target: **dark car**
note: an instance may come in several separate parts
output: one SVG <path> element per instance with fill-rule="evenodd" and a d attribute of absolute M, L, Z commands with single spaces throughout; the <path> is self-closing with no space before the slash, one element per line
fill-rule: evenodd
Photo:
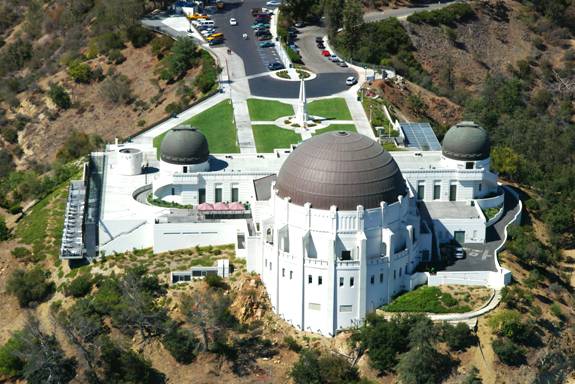
<path fill-rule="evenodd" d="M 218 38 L 211 40 L 207 43 L 211 46 L 222 44 L 224 43 L 224 39 L 222 38 Z"/>
<path fill-rule="evenodd" d="M 273 71 L 278 70 L 284 69 L 285 68 L 283 64 L 279 62 L 273 62 L 268 65 L 268 69 Z"/>
<path fill-rule="evenodd" d="M 315 41 L 317 44 L 322 43 L 323 45 L 323 37 L 319 36 L 318 35 L 315 39 Z"/>
<path fill-rule="evenodd" d="M 297 31 L 297 28 L 291 26 L 287 28 L 287 30 L 289 33 L 293 33 L 296 34 L 300 33 L 298 29 Z"/>
<path fill-rule="evenodd" d="M 262 11 L 262 9 L 260 8 L 252 8 L 251 11 L 252 16 L 255 16 L 261 13 Z"/>
<path fill-rule="evenodd" d="M 270 34 L 267 34 L 259 36 L 257 38 L 258 41 L 263 41 L 270 40 L 274 37 Z"/>
<path fill-rule="evenodd" d="M 255 22 L 260 23 L 269 23 L 270 21 L 270 19 L 265 17 L 256 17 L 255 20 Z"/>
<path fill-rule="evenodd" d="M 270 15 L 266 13 L 260 13 L 255 15 L 256 18 L 265 18 L 269 20 L 270 18 L 271 20 L 271 15 Z"/>
<path fill-rule="evenodd" d="M 255 31 L 254 29 L 255 36 L 258 36 L 269 35 L 267 34 L 271 35 L 269 29 L 256 29 Z"/>
<path fill-rule="evenodd" d="M 318 43 L 317 46 L 318 49 L 323 50 L 325 49 L 325 45 L 322 43 Z"/>

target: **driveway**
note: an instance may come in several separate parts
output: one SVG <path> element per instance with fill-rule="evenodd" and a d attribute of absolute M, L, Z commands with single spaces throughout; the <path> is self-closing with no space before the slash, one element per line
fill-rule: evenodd
<path fill-rule="evenodd" d="M 464 247 L 467 255 L 465 259 L 457 260 L 451 265 L 448 266 L 443 270 L 448 271 L 497 271 L 495 264 L 495 251 L 501 244 L 505 236 L 504 231 L 505 227 L 515 216 L 520 208 L 518 200 L 514 195 L 505 189 L 504 206 L 504 213 L 500 220 L 486 229 L 486 243 L 481 245 L 477 244 L 465 244 Z"/>
<path fill-rule="evenodd" d="M 399 8 L 395 9 L 387 9 L 384 11 L 375 11 L 366 13 L 363 18 L 365 22 L 374 22 L 382 20 L 393 17 L 400 18 L 404 18 L 414 13 L 425 11 L 429 11 L 443 8 L 456 2 L 463 2 L 460 0 L 441 0 L 435 3 L 425 4 L 419 4 L 408 7 Z"/>
<path fill-rule="evenodd" d="M 299 30 L 298 39 L 296 43 L 300 50 L 301 55 L 306 67 L 317 74 L 324 73 L 340 73 L 345 74 L 345 77 L 350 76 L 356 76 L 355 72 L 349 68 L 342 68 L 321 55 L 321 50 L 317 48 L 315 38 L 319 36 L 323 37 L 327 34 L 325 28 L 317 26 L 308 26 Z"/>

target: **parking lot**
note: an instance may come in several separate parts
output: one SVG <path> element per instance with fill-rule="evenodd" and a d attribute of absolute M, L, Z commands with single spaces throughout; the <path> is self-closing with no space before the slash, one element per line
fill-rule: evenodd
<path fill-rule="evenodd" d="M 297 45 L 300 49 L 300 53 L 305 64 L 309 69 L 316 73 L 339 73 L 348 74 L 345 76 L 354 76 L 355 74 L 351 69 L 339 66 L 321 55 L 321 50 L 317 48 L 315 38 L 319 36 L 324 36 L 326 33 L 325 29 L 318 26 L 307 26 L 300 29 L 300 33 L 296 42 Z"/>
<path fill-rule="evenodd" d="M 266 7 L 265 0 L 249 0 L 251 1 L 238 2 L 226 1 L 224 10 L 212 15 L 219 31 L 223 32 L 225 37 L 225 44 L 243 59 L 246 75 L 253 75 L 268 71 L 267 64 L 280 60 L 276 47 L 264 48 L 259 48 L 259 42 L 253 32 L 251 26 L 254 22 L 254 18 L 251 14 L 251 9 L 258 7 Z M 229 18 L 235 18 L 239 24 L 235 26 L 229 24 Z M 244 40 L 242 36 L 243 32 L 248 35 L 248 39 Z"/>

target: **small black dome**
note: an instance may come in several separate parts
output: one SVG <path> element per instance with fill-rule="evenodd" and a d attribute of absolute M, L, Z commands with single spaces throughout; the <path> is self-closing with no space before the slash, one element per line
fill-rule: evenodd
<path fill-rule="evenodd" d="M 476 161 L 485 159 L 490 156 L 490 141 L 487 132 L 481 127 L 473 122 L 460 122 L 448 130 L 444 137 L 442 145 L 442 152 L 445 157 L 456 160 L 465 161 Z"/>
<path fill-rule="evenodd" d="M 329 209 L 333 204 L 341 210 L 355 210 L 359 204 L 366 209 L 379 207 L 381 202 L 395 203 L 399 195 L 407 194 L 405 181 L 396 162 L 388 152 L 384 151 L 381 145 L 366 136 L 349 132 L 328 132 L 311 138 L 300 144 L 286 159 L 279 172 L 276 184 L 277 193 L 281 197 L 290 197 L 293 204 L 304 205 L 307 201 L 316 209 Z"/>
<path fill-rule="evenodd" d="M 181 126 L 172 129 L 167 132 L 160 145 L 160 159 L 168 163 L 181 165 L 190 164 L 198 164 L 207 161 L 209 157 L 209 149 L 207 140 L 203 134 L 195 128 L 185 126 Z"/>

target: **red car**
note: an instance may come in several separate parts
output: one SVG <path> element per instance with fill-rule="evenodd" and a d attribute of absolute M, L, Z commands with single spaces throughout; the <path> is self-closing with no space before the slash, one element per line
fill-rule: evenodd
<path fill-rule="evenodd" d="M 327 57 L 331 56 L 331 54 L 328 50 L 324 50 L 321 52 L 322 56 Z"/>

